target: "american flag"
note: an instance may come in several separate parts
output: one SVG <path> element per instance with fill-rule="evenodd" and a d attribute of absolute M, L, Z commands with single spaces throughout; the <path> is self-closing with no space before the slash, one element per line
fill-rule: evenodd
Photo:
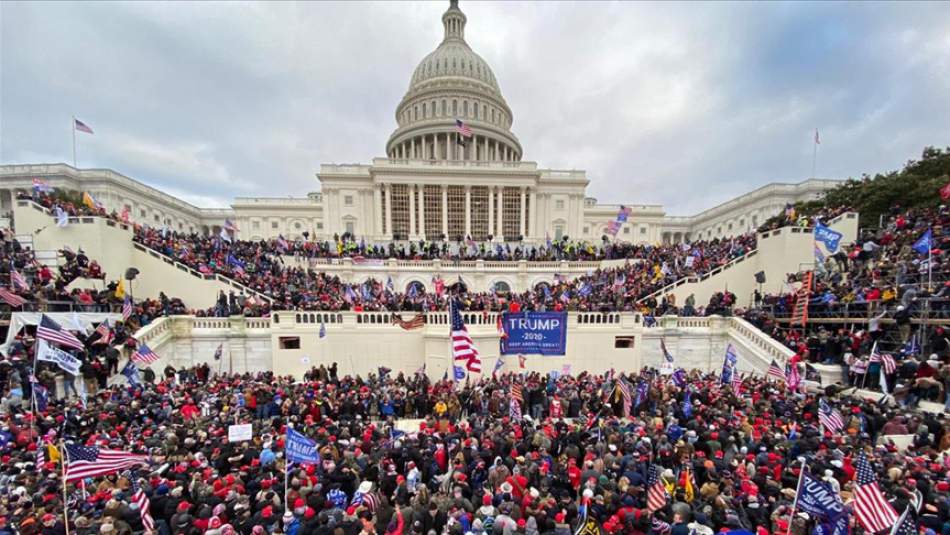
<path fill-rule="evenodd" d="M 660 477 L 660 471 L 659 467 L 655 465 L 651 465 L 647 482 L 648 488 L 647 501 L 648 509 L 653 512 L 662 508 L 667 504 L 668 495 L 665 486 Z"/>
<path fill-rule="evenodd" d="M 133 502 L 137 504 L 143 526 L 146 531 L 154 531 L 155 526 L 153 518 L 150 513 L 150 500 L 139 485 L 134 482 L 133 481 L 132 486 L 134 492 L 132 497 Z"/>
<path fill-rule="evenodd" d="M 919 523 L 917 513 L 912 505 L 908 505 L 905 509 L 898 522 L 892 529 L 888 535 L 918 535 L 919 531 L 918 525 Z"/>
<path fill-rule="evenodd" d="M 512 384 L 510 390 L 511 397 L 520 401 L 524 401 L 522 385 L 518 384 Z"/>
<path fill-rule="evenodd" d="M 133 309 L 132 308 L 132 303 L 130 298 L 126 297 L 124 300 L 122 309 L 121 313 L 122 315 L 123 321 L 127 321 L 131 317 Z"/>
<path fill-rule="evenodd" d="M 98 334 L 98 338 L 91 345 L 107 345 L 113 340 L 114 336 L 109 325 L 108 319 L 99 324 L 93 333 Z"/>
<path fill-rule="evenodd" d="M 64 329 L 56 322 L 44 314 L 37 328 L 36 335 L 38 339 L 44 340 L 64 346 L 80 350 L 84 349 L 84 344 L 74 335 L 70 332 Z"/>
<path fill-rule="evenodd" d="M 782 381 L 786 381 L 787 379 L 785 372 L 778 364 L 773 358 L 767 372 L 767 376 L 773 377 Z"/>
<path fill-rule="evenodd" d="M 467 361 L 466 366 L 467 370 L 471 372 L 481 372 L 481 360 L 478 351 L 473 342 L 467 330 L 459 311 L 457 302 L 452 301 L 450 305 L 451 331 L 450 333 L 453 343 L 453 357 L 455 361 Z"/>
<path fill-rule="evenodd" d="M 29 290 L 30 286 L 23 275 L 14 269 L 11 269 L 11 273 L 10 275 L 12 288 L 14 289 L 18 288 L 22 290 Z"/>
<path fill-rule="evenodd" d="M 733 370 L 731 385 L 733 390 L 733 391 L 736 396 L 740 396 L 741 394 L 742 379 L 738 370 Z"/>
<path fill-rule="evenodd" d="M 0 298 L 5 302 L 12 307 L 16 307 L 21 306 L 27 302 L 24 298 L 16 294 L 5 288 L 0 288 Z"/>
<path fill-rule="evenodd" d="M 425 324 L 425 318 L 423 314 L 416 314 L 409 320 L 403 320 L 401 316 L 402 315 L 394 314 L 391 319 L 391 324 L 398 326 L 405 330 L 412 330 L 423 327 Z"/>
<path fill-rule="evenodd" d="M 881 357 L 881 364 L 886 374 L 890 375 L 896 372 L 896 362 L 894 358 L 891 354 L 882 354 Z"/>
<path fill-rule="evenodd" d="M 893 507 L 884 496 L 878 485 L 877 479 L 865 454 L 861 453 L 856 461 L 855 492 L 854 506 L 857 519 L 867 532 L 876 533 L 892 527 L 898 519 L 898 515 Z"/>
<path fill-rule="evenodd" d="M 462 120 L 456 118 L 456 130 L 462 137 L 468 138 L 472 137 L 473 133 L 469 126 L 465 124 Z"/>
<path fill-rule="evenodd" d="M 838 410 L 832 408 L 824 399 L 821 399 L 819 403 L 819 421 L 824 427 L 833 433 L 838 433 L 844 426 L 844 422 Z"/>
<path fill-rule="evenodd" d="M 239 230 L 235 223 L 231 220 L 230 219 L 226 219 L 224 223 L 224 229 L 231 233 L 233 233 Z"/>
<path fill-rule="evenodd" d="M 630 414 L 630 411 L 632 403 L 632 398 L 630 388 L 628 383 L 621 377 L 618 381 L 617 386 L 622 399 L 623 405 L 623 412 L 625 416 Z"/>
<path fill-rule="evenodd" d="M 65 448 L 66 454 L 66 466 L 65 470 L 67 481 L 74 481 L 90 477 L 95 477 L 114 473 L 140 465 L 149 464 L 148 456 L 117 450 L 104 449 L 94 446 L 84 446 L 76 444 L 67 444 Z"/>
<path fill-rule="evenodd" d="M 518 356 L 519 360 L 519 366 L 522 370 L 526 368 L 526 363 L 527 357 L 524 355 L 519 354 Z"/>
<path fill-rule="evenodd" d="M 83 122 L 78 119 L 74 119 L 74 125 L 76 130 L 90 134 L 94 134 L 93 130 Z"/>
<path fill-rule="evenodd" d="M 140 362 L 146 365 L 149 365 L 157 361 L 160 357 L 149 348 L 145 343 L 141 343 L 136 351 L 131 355 L 130 360 L 137 362 Z"/>
<path fill-rule="evenodd" d="M 39 192 L 46 193 L 52 191 L 53 188 L 45 181 L 39 178 L 32 178 L 32 188 L 35 192 Z"/>

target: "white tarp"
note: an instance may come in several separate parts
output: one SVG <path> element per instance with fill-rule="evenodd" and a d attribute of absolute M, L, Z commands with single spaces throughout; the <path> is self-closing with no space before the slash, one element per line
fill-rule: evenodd
<path fill-rule="evenodd" d="M 113 322 L 120 321 L 122 317 L 120 313 L 66 312 L 47 312 L 46 315 L 55 321 L 65 329 L 86 333 L 91 333 L 95 325 L 108 319 Z M 6 338 L 0 349 L 0 353 L 7 355 L 7 349 L 15 338 L 24 327 L 37 325 L 44 313 L 34 312 L 15 312 L 11 315 L 10 324 Z"/>

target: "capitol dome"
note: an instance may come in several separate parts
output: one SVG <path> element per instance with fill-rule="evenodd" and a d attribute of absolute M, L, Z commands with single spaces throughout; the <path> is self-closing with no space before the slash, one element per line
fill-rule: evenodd
<path fill-rule="evenodd" d="M 397 128 L 387 142 L 387 156 L 396 159 L 509 161 L 520 161 L 523 149 L 515 136 L 511 131 L 512 113 L 502 95 L 496 78 L 486 61 L 471 49 L 464 39 L 466 16 L 459 8 L 457 0 L 451 0 L 449 9 L 443 14 L 444 38 L 438 47 L 421 61 L 412 75 L 409 88 L 396 109 Z M 464 136 L 459 131 L 458 120 L 463 124 Z"/>

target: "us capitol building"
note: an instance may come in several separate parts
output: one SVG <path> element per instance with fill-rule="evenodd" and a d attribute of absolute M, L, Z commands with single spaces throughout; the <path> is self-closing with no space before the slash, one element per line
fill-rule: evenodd
<path fill-rule="evenodd" d="M 603 236 L 608 222 L 614 220 L 622 204 L 601 204 L 585 194 L 589 182 L 584 171 L 544 169 L 524 158 L 524 149 L 512 129 L 513 114 L 488 63 L 465 42 L 466 17 L 454 0 L 441 18 L 445 36 L 437 48 L 422 60 L 410 78 L 409 88 L 395 110 L 396 127 L 386 144 L 385 157 L 375 158 L 368 164 L 323 164 L 317 174 L 321 190 L 304 197 L 236 198 L 229 209 L 202 209 L 110 169 L 77 169 L 66 164 L 0 165 L 0 210 L 7 214 L 18 191 L 29 191 L 33 178 L 41 178 L 55 187 L 89 192 L 110 211 L 120 212 L 127 207 L 134 222 L 186 232 L 217 233 L 227 218 L 237 224 L 239 239 L 312 236 L 321 239 L 348 232 L 369 241 L 458 239 L 469 235 L 476 240 L 543 242 L 547 237 L 598 240 Z M 668 217 L 661 205 L 623 203 L 633 210 L 615 238 L 622 241 L 655 243 L 727 237 L 748 231 L 783 209 L 786 203 L 813 199 L 838 181 L 810 179 L 797 184 L 771 184 L 690 217 Z M 471 131 L 471 137 L 460 137 L 457 120 Z"/>

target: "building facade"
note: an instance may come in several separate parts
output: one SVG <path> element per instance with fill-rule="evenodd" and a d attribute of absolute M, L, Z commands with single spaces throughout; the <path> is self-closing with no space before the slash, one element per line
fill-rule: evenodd
<path fill-rule="evenodd" d="M 662 206 L 636 203 L 602 204 L 585 195 L 589 182 L 584 171 L 547 169 L 523 158 L 524 150 L 513 130 L 513 114 L 488 63 L 472 50 L 465 40 L 466 17 L 454 0 L 442 17 L 444 37 L 436 49 L 422 60 L 410 78 L 409 88 L 395 110 L 396 127 L 385 146 L 385 157 L 375 158 L 368 164 L 324 164 L 316 175 L 321 189 L 305 197 L 236 198 L 228 209 L 202 209 L 109 169 L 77 169 L 64 164 L 0 165 L 0 212 L 7 214 L 18 191 L 29 191 L 33 178 L 41 178 L 54 187 L 89 192 L 110 211 L 127 210 L 135 222 L 185 232 L 217 234 L 227 218 L 235 222 L 241 239 L 291 238 L 327 238 L 347 233 L 374 242 L 427 239 L 456 241 L 468 237 L 478 241 L 537 242 L 560 238 L 600 240 L 623 205 L 633 211 L 613 239 L 637 243 L 671 243 L 701 239 L 726 238 L 749 231 L 783 209 L 785 204 L 814 199 L 839 182 L 813 179 L 796 184 L 771 184 L 691 217 L 667 216 Z"/>

